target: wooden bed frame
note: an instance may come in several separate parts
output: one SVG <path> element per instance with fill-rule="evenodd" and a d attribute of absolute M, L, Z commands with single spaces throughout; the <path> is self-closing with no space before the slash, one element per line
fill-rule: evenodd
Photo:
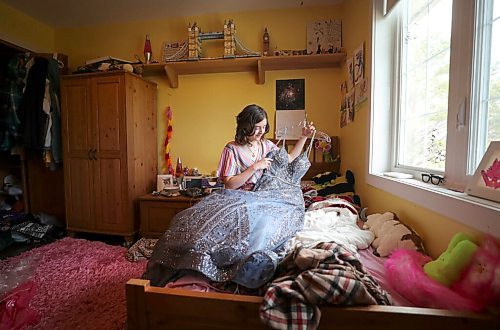
<path fill-rule="evenodd" d="M 240 330 L 249 329 L 266 329 L 265 325 L 259 320 L 259 308 L 263 297 L 219 293 L 199 292 L 181 289 L 173 289 L 150 286 L 150 280 L 130 279 L 126 285 L 127 315 L 127 329 L 236 329 Z M 467 329 L 498 329 L 500 325 L 498 318 L 491 315 L 458 312 L 435 309 L 392 306 L 382 306 L 375 305 L 350 307 L 322 306 L 320 329 L 341 328 L 362 330 L 373 329 L 398 329 L 413 330 L 450 329 L 454 330 Z M 339 142 L 337 137 L 332 137 L 332 154 L 334 162 L 326 163 L 322 162 L 322 154 L 313 149 L 310 156 L 312 165 L 304 179 L 309 179 L 316 174 L 327 171 L 340 172 Z M 294 141 L 287 141 L 287 147 L 293 145 Z"/>
<path fill-rule="evenodd" d="M 265 325 L 259 320 L 259 308 L 263 297 L 219 293 L 199 292 L 181 289 L 174 289 L 149 286 L 149 280 L 132 279 L 127 282 L 126 288 L 127 308 L 127 323 L 128 329 L 234 329 L 242 330 L 247 329 L 266 329 Z M 372 305 L 351 307 L 323 306 L 321 318 L 320 329 L 343 329 L 364 330 L 371 329 L 439 330 L 450 329 L 454 330 L 471 329 L 475 330 L 498 329 L 500 325 L 498 319 L 491 315 L 487 315 L 426 308 Z"/>

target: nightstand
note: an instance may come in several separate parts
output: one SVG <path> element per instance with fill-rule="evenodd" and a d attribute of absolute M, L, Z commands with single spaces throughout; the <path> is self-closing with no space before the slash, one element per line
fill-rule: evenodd
<path fill-rule="evenodd" d="M 165 232 L 174 216 L 181 211 L 197 203 L 202 198 L 194 198 L 182 196 L 171 197 L 155 196 L 150 194 L 139 197 L 140 213 L 140 236 L 148 238 L 158 238 Z"/>

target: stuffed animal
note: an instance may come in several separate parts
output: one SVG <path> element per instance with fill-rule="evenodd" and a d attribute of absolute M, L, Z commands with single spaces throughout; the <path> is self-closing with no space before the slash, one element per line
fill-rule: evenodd
<path fill-rule="evenodd" d="M 449 288 L 433 280 L 424 273 L 423 266 L 432 259 L 414 250 L 401 249 L 393 252 L 384 264 L 386 275 L 391 287 L 405 298 L 415 305 L 421 307 L 456 310 L 459 311 L 470 311 L 477 312 L 483 308 L 473 300 L 463 296 Z"/>
<path fill-rule="evenodd" d="M 463 270 L 470 264 L 473 255 L 477 248 L 477 246 L 465 233 L 456 233 L 453 237 L 448 245 L 447 250 L 442 253 L 436 260 L 429 262 L 424 265 L 424 272 L 430 277 L 448 287 L 450 286 L 458 280 Z"/>
<path fill-rule="evenodd" d="M 450 288 L 464 297 L 471 299 L 483 307 L 491 305 L 496 306 L 500 306 L 500 242 L 492 236 L 486 236 L 482 241 L 472 257 L 471 261 L 461 274 L 459 279 Z"/>
<path fill-rule="evenodd" d="M 374 233 L 375 238 L 371 245 L 374 249 L 373 253 L 377 256 L 382 257 L 387 257 L 396 249 L 408 249 L 415 250 L 421 253 L 426 254 L 422 241 L 418 234 L 408 226 L 400 222 L 396 215 L 390 212 L 386 212 L 382 214 L 378 213 L 368 216 L 366 221 L 363 226 L 364 229 L 368 229 Z"/>

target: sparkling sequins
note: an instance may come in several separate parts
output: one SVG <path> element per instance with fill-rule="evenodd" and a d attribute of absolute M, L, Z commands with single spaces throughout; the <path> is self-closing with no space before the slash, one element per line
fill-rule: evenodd
<path fill-rule="evenodd" d="M 175 216 L 170 227 L 157 243 L 149 263 L 144 277 L 150 279 L 153 285 L 159 285 L 171 280 L 177 270 L 186 269 L 199 271 L 214 281 L 225 281 L 234 279 L 239 270 L 250 268 L 252 264 L 245 265 L 245 261 L 250 260 L 257 265 L 255 258 L 251 258 L 252 253 L 258 252 L 264 255 L 275 256 L 278 249 L 303 226 L 304 212 L 304 203 L 299 183 L 310 165 L 305 153 L 296 158 L 293 162 L 288 163 L 288 155 L 285 149 L 270 151 L 267 157 L 271 157 L 273 161 L 270 167 L 255 186 L 254 191 L 226 190 L 209 195 L 190 208 L 182 211 Z M 255 278 L 245 279 L 245 273 L 239 273 L 238 281 L 256 284 Z M 254 277 L 258 270 L 247 272 Z M 275 257 L 269 259 L 275 263 Z"/>

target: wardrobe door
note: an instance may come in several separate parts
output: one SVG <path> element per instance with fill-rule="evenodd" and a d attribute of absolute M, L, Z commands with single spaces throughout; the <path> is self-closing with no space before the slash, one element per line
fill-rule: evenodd
<path fill-rule="evenodd" d="M 129 214 L 125 212 L 125 205 L 127 190 L 126 149 L 126 140 L 127 136 L 126 127 L 125 90 L 123 74 L 92 78 L 92 105 L 94 116 L 93 121 L 96 152 L 94 165 L 95 209 L 98 229 L 110 233 L 118 233 L 126 231 L 132 231 Z"/>
<path fill-rule="evenodd" d="M 91 91 L 89 79 L 76 79 L 63 79 L 61 86 L 62 123 L 64 158 L 65 200 L 66 208 L 67 226 L 68 230 L 88 229 L 93 230 L 96 225 L 93 190 L 93 148 L 94 144 L 92 130 Z"/>

